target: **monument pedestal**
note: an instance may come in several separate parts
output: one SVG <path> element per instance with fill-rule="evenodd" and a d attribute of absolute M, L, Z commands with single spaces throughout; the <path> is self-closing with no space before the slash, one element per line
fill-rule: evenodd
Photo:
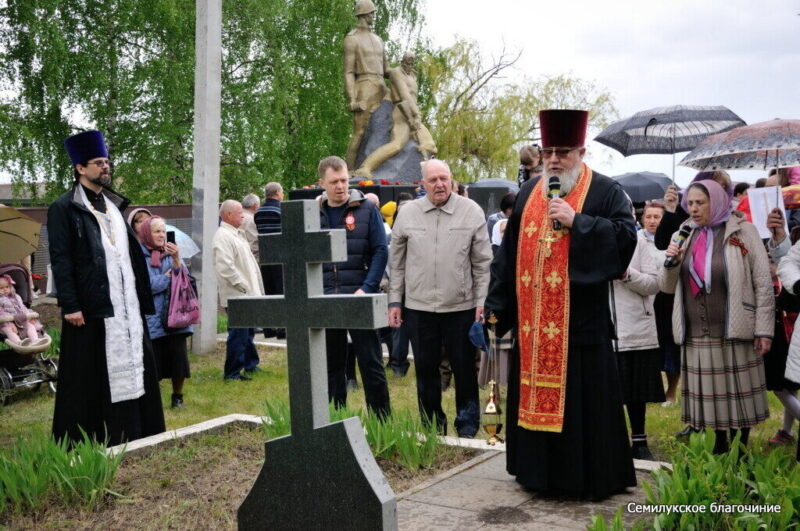
<path fill-rule="evenodd" d="M 376 530 L 384 521 L 384 529 L 396 528 L 396 503 L 394 494 L 375 462 L 365 438 L 361 423 L 354 417 L 316 429 L 312 438 L 287 436 L 269 441 L 265 444 L 266 459 L 263 467 L 251 491 L 240 507 L 238 513 L 239 529 L 268 530 L 329 529 Z M 304 469 L 307 473 L 298 473 L 298 468 Z"/>
<path fill-rule="evenodd" d="M 372 172 L 374 180 L 386 179 L 391 182 L 401 181 L 411 183 L 415 181 L 421 181 L 421 163 L 424 159 L 418 148 L 418 143 L 411 138 L 400 152 L 382 164 Z M 365 159 L 374 151 L 390 141 L 392 129 L 394 124 L 392 116 L 393 106 L 389 100 L 383 100 L 380 106 L 372 115 L 367 129 L 358 152 L 356 168 L 350 170 L 358 169 Z"/>

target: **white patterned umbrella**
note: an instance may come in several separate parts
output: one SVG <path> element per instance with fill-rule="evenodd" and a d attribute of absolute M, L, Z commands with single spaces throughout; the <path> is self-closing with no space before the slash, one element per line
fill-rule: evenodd
<path fill-rule="evenodd" d="M 800 120 L 784 120 L 776 119 L 742 127 L 709 137 L 699 145 L 679 163 L 684 166 L 700 170 L 735 169 L 763 169 L 800 166 Z"/>

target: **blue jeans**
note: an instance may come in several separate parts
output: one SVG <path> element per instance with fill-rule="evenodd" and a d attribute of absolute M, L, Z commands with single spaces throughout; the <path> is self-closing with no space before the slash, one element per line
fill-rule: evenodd
<path fill-rule="evenodd" d="M 224 370 L 224 378 L 236 377 L 243 369 L 248 370 L 254 369 L 258 364 L 260 360 L 254 342 L 255 332 L 253 328 L 229 328 L 226 349 L 226 358 Z"/>
<path fill-rule="evenodd" d="M 392 369 L 395 373 L 404 375 L 408 372 L 410 365 L 408 360 L 409 340 L 407 326 L 404 320 L 400 327 L 391 329 L 391 346 L 389 349 L 389 360 L 386 366 Z"/>

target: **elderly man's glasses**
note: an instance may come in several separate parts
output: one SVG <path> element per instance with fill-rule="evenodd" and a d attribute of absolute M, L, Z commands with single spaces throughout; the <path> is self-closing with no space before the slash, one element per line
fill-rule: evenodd
<path fill-rule="evenodd" d="M 579 148 L 571 147 L 562 147 L 558 148 L 543 148 L 539 150 L 539 152 L 542 158 L 549 158 L 555 154 L 559 158 L 564 158 L 572 151 Z"/>
<path fill-rule="evenodd" d="M 110 160 L 106 159 L 97 159 L 99 160 L 94 160 L 87 162 L 87 166 L 90 165 L 95 165 L 99 167 L 108 166 L 112 165 L 111 164 Z"/>

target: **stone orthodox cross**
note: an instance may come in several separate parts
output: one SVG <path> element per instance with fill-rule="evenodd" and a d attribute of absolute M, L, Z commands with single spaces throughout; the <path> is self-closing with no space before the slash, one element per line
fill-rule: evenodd
<path fill-rule="evenodd" d="M 346 261 L 346 238 L 344 230 L 320 231 L 319 207 L 316 201 L 290 201 L 282 203 L 282 233 L 259 236 L 259 253 L 263 264 L 283 264 L 285 295 L 235 298 L 229 303 L 229 326 L 286 328 L 291 422 L 291 434 L 265 443 L 265 463 L 252 489 L 238 511 L 239 529 L 397 529 L 396 498 L 369 450 L 360 421 L 355 417 L 329 425 L 325 328 L 377 328 L 387 326 L 387 303 L 385 295 L 323 295 L 322 263 Z"/>

